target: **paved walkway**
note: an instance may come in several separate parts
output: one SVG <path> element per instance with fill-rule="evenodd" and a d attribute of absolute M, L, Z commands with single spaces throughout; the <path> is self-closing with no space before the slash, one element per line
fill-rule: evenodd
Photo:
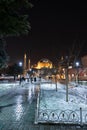
<path fill-rule="evenodd" d="M 27 84 L 23 86 L 24 87 L 19 86 L 12 88 L 11 88 L 7 91 L 8 90 L 4 91 L 4 92 L 0 97 L 0 130 L 27 130 L 29 126 L 29 125 L 33 125 L 34 123 L 35 115 L 36 99 L 34 98 L 34 94 L 32 90 L 32 86 L 33 88 L 34 86 L 30 84 Z"/>
<path fill-rule="evenodd" d="M 24 109 L 22 113 L 20 109 L 21 109 L 20 107 L 19 110 L 18 109 L 16 113 L 13 112 L 14 108 L 15 110 L 15 105 L 13 106 L 9 106 L 5 108 L 3 108 L 1 113 L 0 114 L 0 130 L 28 130 L 30 124 L 32 126 L 34 123 L 35 111 L 34 110 L 35 106 L 35 102 L 34 101 L 30 104 L 32 105 L 28 105 L 27 103 L 22 104 L 24 105 L 23 108 L 24 106 L 23 110 Z M 19 114 L 16 120 L 15 117 L 19 111 L 20 115 Z M 4 111 L 8 111 L 8 113 L 6 112 Z"/>
<path fill-rule="evenodd" d="M 0 130 L 87 130 L 87 128 L 86 126 L 82 127 L 78 126 L 75 126 L 57 125 L 46 124 L 42 125 L 44 124 L 39 124 L 35 125 L 34 123 L 35 119 L 35 113 L 36 103 L 36 99 L 34 97 L 34 91 L 33 91 L 35 87 L 35 85 L 33 84 L 26 84 L 23 86 L 14 86 L 13 88 L 11 87 L 8 91 L 8 88 L 5 92 L 4 90 L 4 93 L 0 95 Z"/>

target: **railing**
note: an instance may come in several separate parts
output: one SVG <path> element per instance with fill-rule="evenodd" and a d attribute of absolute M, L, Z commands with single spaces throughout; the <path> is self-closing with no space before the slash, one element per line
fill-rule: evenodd
<path fill-rule="evenodd" d="M 62 111 L 57 109 L 58 110 L 51 110 L 47 109 L 38 111 L 37 120 L 37 124 L 40 123 L 53 123 L 57 124 L 55 123 L 64 124 L 81 124 L 79 125 L 87 124 L 87 112 L 82 110 L 82 108 L 78 109 L 80 110 L 75 110 L 75 111 L 67 109 L 69 110 L 66 110 Z"/>
<path fill-rule="evenodd" d="M 79 115 L 74 111 L 69 110 L 61 111 L 56 110 L 52 111 L 48 110 L 43 110 L 39 112 L 39 115 L 38 122 L 45 122 L 58 123 L 72 123 L 70 122 L 74 123 L 78 122 L 79 124 L 80 120 Z M 47 112 L 48 111 L 50 112 Z"/>

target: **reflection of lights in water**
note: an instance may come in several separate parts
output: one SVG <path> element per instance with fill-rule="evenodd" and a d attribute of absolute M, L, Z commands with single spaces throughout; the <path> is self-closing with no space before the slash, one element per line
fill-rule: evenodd
<path fill-rule="evenodd" d="M 30 102 L 34 93 L 34 85 L 31 86 L 33 87 L 29 87 L 28 95 L 28 99 Z"/>
<path fill-rule="evenodd" d="M 16 120 L 20 120 L 21 116 L 22 118 L 23 113 L 22 100 L 22 96 L 19 96 L 17 99 L 17 103 L 15 111 L 16 119 Z"/>
<path fill-rule="evenodd" d="M 30 100 L 32 96 L 32 88 L 29 88 L 28 96 L 28 100 Z"/>
<path fill-rule="evenodd" d="M 34 85 L 32 85 L 32 92 L 34 95 Z"/>

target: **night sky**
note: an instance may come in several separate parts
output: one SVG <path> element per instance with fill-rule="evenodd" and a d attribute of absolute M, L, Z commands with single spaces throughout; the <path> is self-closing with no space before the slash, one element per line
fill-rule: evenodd
<path fill-rule="evenodd" d="M 59 56 L 63 55 L 67 55 L 67 52 L 72 50 L 72 46 L 74 45 L 74 49 L 78 51 L 80 47 L 80 55 L 82 56 L 86 54 L 87 54 L 87 29 L 87 4 L 79 1 L 79 3 L 77 3 L 73 1 L 67 2 L 61 1 L 57 1 L 55 0 L 52 2 L 48 0 L 34 0 L 34 3 L 33 1 L 31 2 L 35 5 L 34 6 L 29 12 L 29 20 L 31 25 L 31 29 L 28 35 L 27 36 L 13 37 L 7 38 L 7 50 L 8 54 L 10 57 L 10 62 L 14 62 L 23 61 L 23 57 L 24 53 L 26 53 L 28 58 L 32 59 L 31 60 L 32 65 L 33 64 L 37 63 L 37 61 L 43 58 L 47 58 L 53 62 L 55 63 L 59 62 L 57 60 Z"/>

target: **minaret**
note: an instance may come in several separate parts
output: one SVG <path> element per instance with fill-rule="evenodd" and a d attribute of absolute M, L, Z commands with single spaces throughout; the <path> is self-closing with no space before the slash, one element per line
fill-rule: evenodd
<path fill-rule="evenodd" d="M 30 58 L 28 61 L 28 70 L 30 70 Z"/>
<path fill-rule="evenodd" d="M 27 67 L 26 69 L 26 54 L 24 54 L 24 76 L 26 72 Z"/>

